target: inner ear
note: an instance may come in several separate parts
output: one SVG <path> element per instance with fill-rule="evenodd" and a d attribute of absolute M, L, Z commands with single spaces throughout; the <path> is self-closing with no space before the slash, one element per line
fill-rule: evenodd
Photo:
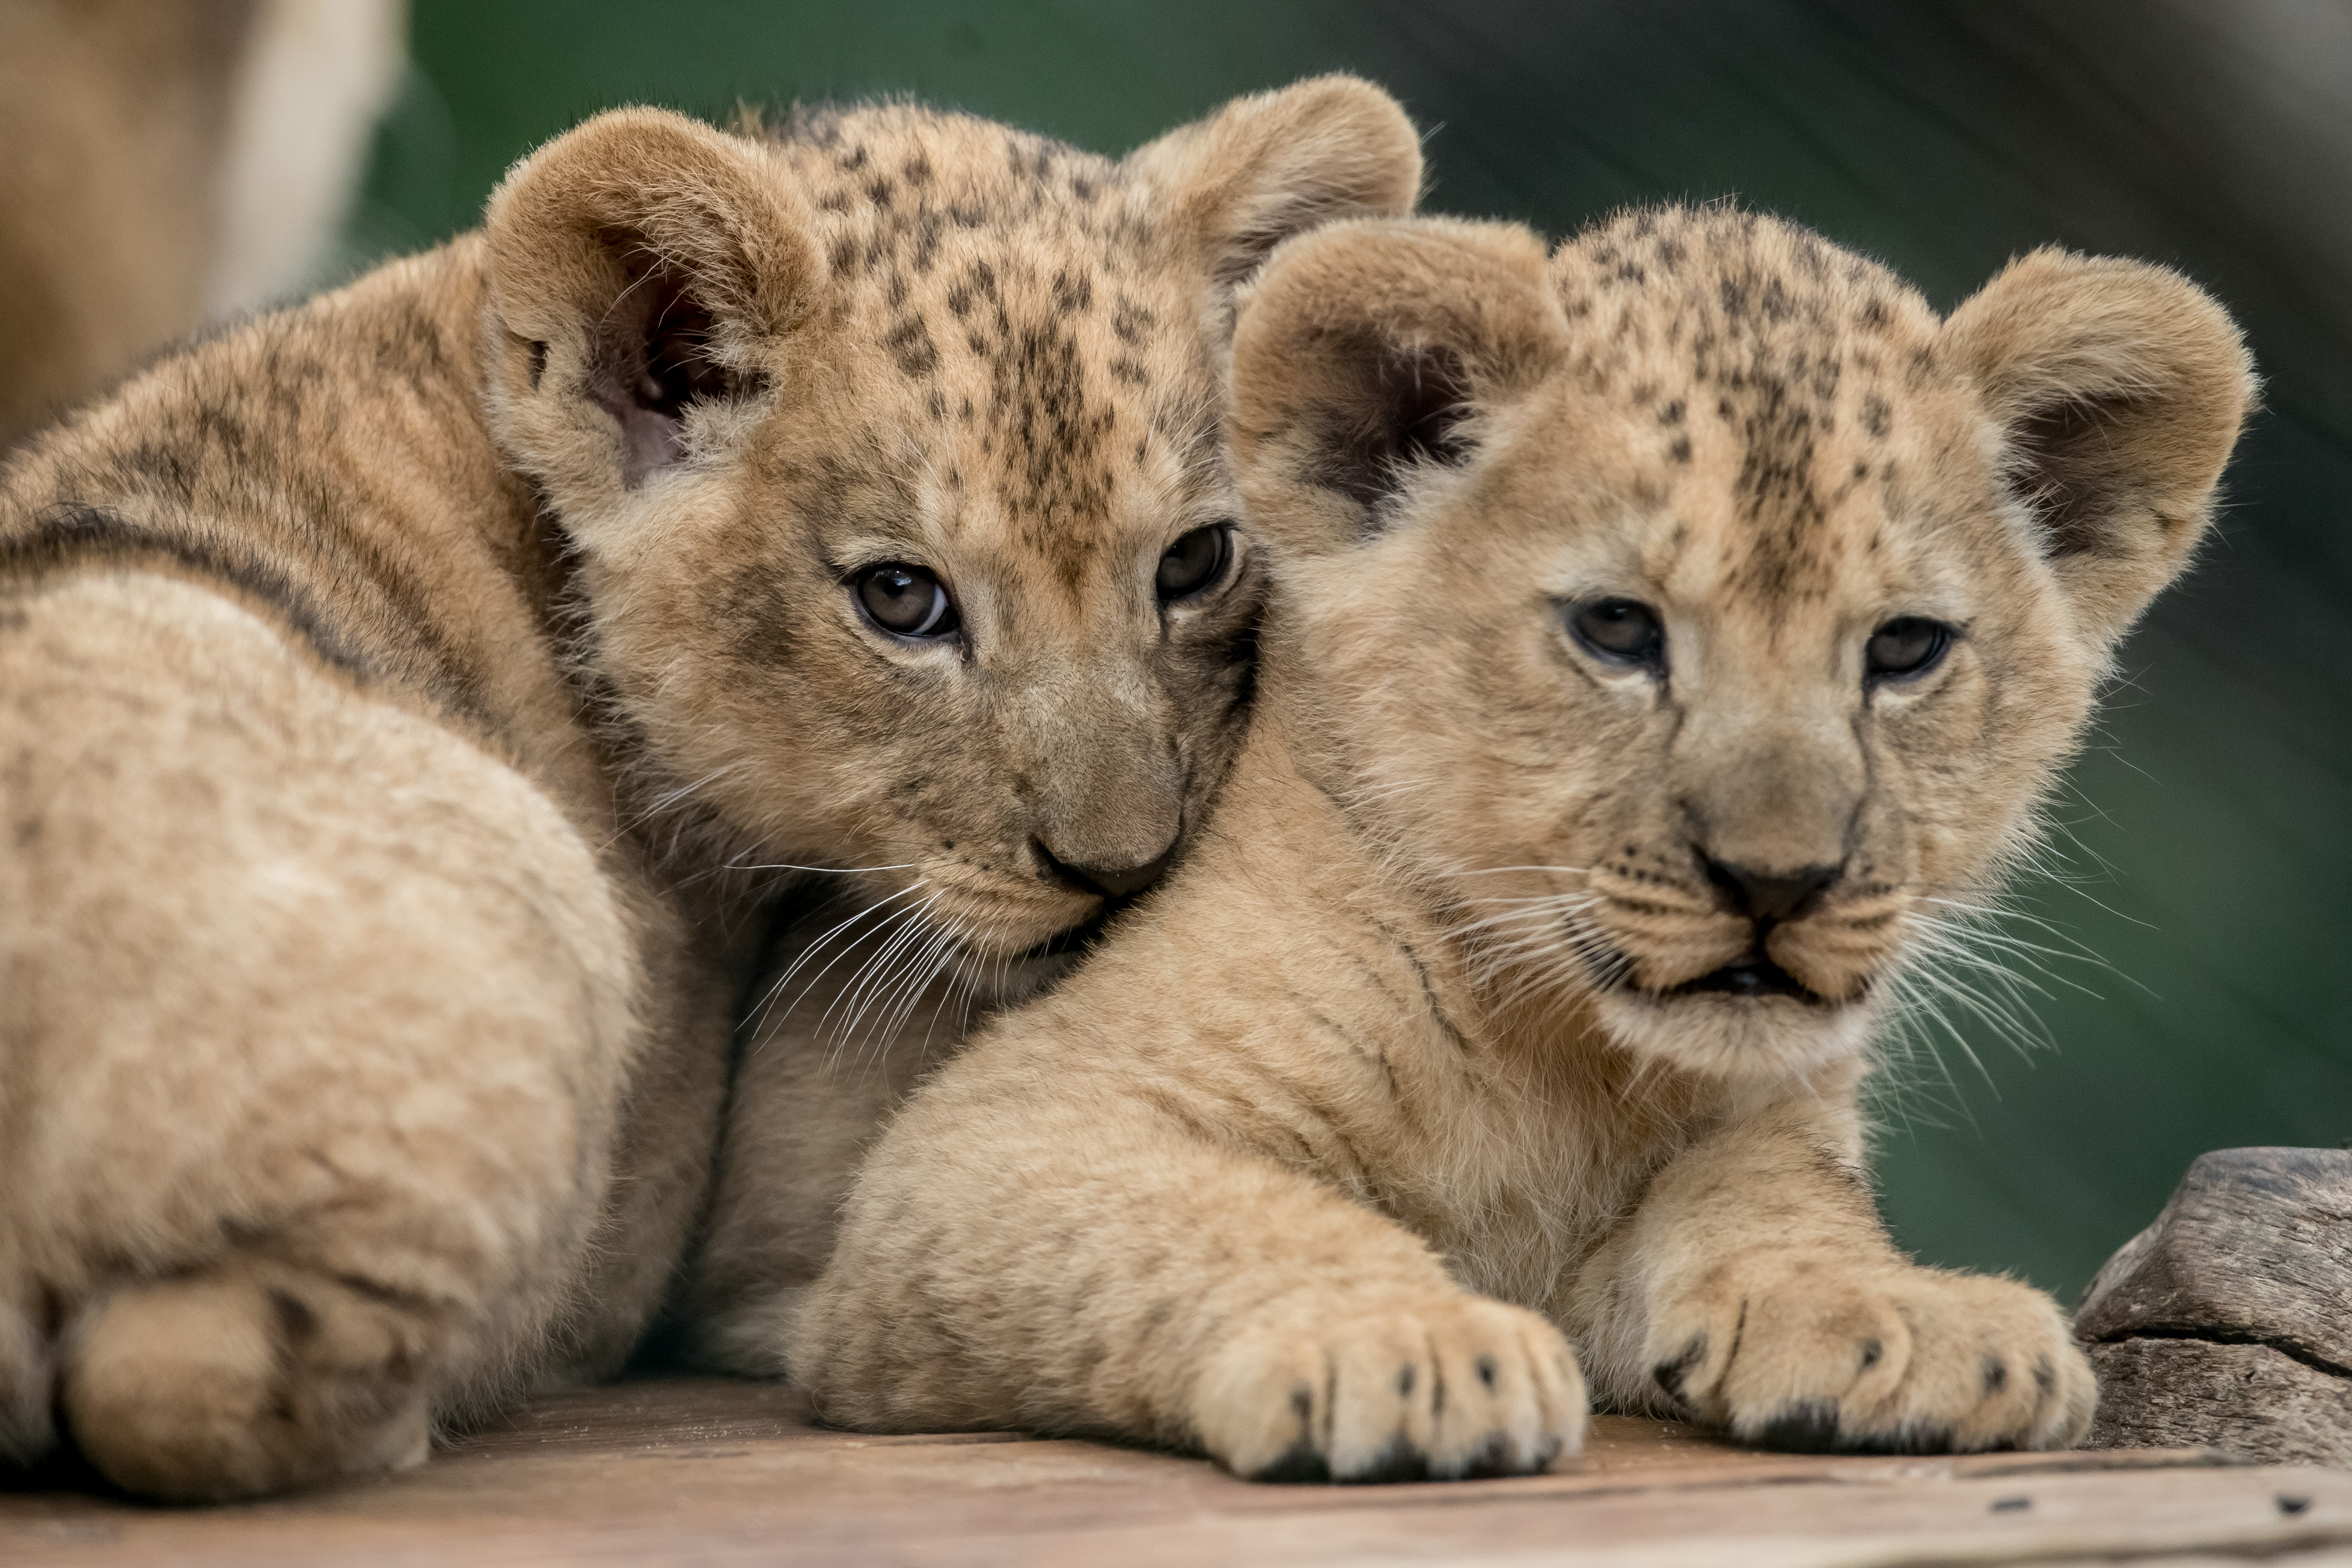
<path fill-rule="evenodd" d="M 623 482 L 635 487 L 647 473 L 678 462 L 686 454 L 683 430 L 686 410 L 693 403 L 753 395 L 762 389 L 765 377 L 725 365 L 714 354 L 715 317 L 698 297 L 685 270 L 660 259 L 639 237 L 609 230 L 599 237 L 624 261 L 629 279 L 598 325 L 588 395 L 618 422 L 622 434 Z"/>
<path fill-rule="evenodd" d="M 2013 491 L 2043 527 L 2048 557 L 2108 553 L 2117 495 L 2132 486 L 2131 468 L 2116 442 L 2115 428 L 2134 419 L 2137 400 L 2123 395 L 2057 400 L 2021 415 L 2011 426 Z"/>
<path fill-rule="evenodd" d="M 1467 459 L 1473 447 L 1465 426 L 1472 412 L 1470 379 L 1462 355 L 1442 344 L 1406 348 L 1391 343 L 1367 344 L 1354 357 L 1366 370 L 1352 396 L 1336 411 L 1323 445 L 1326 455 L 1314 480 L 1347 495 L 1373 514 L 1410 483 L 1415 469 L 1426 466 L 1454 466 Z"/>

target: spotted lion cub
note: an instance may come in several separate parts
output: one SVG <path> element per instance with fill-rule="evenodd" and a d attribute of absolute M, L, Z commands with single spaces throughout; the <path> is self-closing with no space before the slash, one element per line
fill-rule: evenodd
<path fill-rule="evenodd" d="M 531 1384 L 609 1371 L 661 1311 L 704 1205 L 738 1000 L 757 960 L 748 908 L 788 866 L 866 866 L 883 894 L 922 884 L 975 964 L 1011 963 L 1094 920 L 1117 883 L 1169 860 L 1227 769 L 1242 730 L 1261 574 L 1232 531 L 1219 405 L 1233 290 L 1276 240 L 1329 217 L 1405 211 L 1420 178 L 1417 137 L 1393 101 L 1360 81 L 1328 79 L 1245 100 L 1116 162 L 972 118 L 899 105 L 804 114 L 770 134 L 734 135 L 651 110 L 604 115 L 532 154 L 501 185 L 481 232 L 173 355 L 0 468 L 0 1466 L 68 1439 L 119 1485 L 178 1500 L 243 1496 L 419 1461 L 434 1424 L 475 1414 Z"/>
<path fill-rule="evenodd" d="M 2199 289 L 2160 268 L 2043 251 L 2019 260 L 1946 319 L 1884 269 L 1784 223 L 1712 207 L 1632 214 L 1545 255 L 1524 229 L 1439 222 L 1352 222 L 1286 244 L 1243 305 L 1233 365 L 1234 442 L 1249 521 L 1276 576 L 1254 730 L 1195 858 L 1066 988 L 997 1024 L 928 1083 L 873 1152 L 792 1356 L 832 1419 L 866 1426 L 1030 1426 L 1196 1446 L 1247 1478 L 1444 1478 L 1535 1470 L 1580 1443 L 1588 1396 L 1794 1447 L 1916 1451 L 2069 1445 L 2086 1430 L 2095 1385 L 2053 1302 L 2015 1281 L 1917 1267 L 1890 1246 L 1864 1179 L 1856 1093 L 1890 990 L 1948 900 L 1979 895 L 2017 860 L 2125 628 L 2191 554 L 2253 386 L 2232 322 Z"/>

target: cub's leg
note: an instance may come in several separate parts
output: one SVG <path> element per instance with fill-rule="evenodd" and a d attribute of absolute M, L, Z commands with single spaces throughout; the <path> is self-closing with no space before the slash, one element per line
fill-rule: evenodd
<path fill-rule="evenodd" d="M 1802 1449 L 1917 1452 L 2070 1447 L 2086 1433 L 2096 1397 L 2095 1381 L 2058 1307 L 2046 1294 L 2009 1279 L 1919 1268 L 1893 1249 L 1863 1181 L 1800 1110 L 1740 1123 L 1694 1147 L 1662 1171 L 1643 1202 L 1583 1270 L 1565 1315 L 1585 1350 L 1599 1395 L 1622 1407 L 1668 1410 L 1772 1446 Z"/>
<path fill-rule="evenodd" d="M 772 955 L 731 1089 L 717 1167 L 709 1221 L 694 1263 L 683 1314 L 687 1352 L 697 1363 L 747 1375 L 777 1376 L 787 1372 L 798 1309 L 831 1255 L 837 1218 L 866 1151 L 920 1076 L 964 1037 L 962 993 L 945 978 L 933 978 L 911 997 L 891 988 L 908 943 L 892 944 L 890 927 L 867 942 L 824 940 L 843 922 L 839 911 L 800 921 Z"/>
<path fill-rule="evenodd" d="M 602 1197 L 611 1120 L 632 1045 L 632 946 L 593 856 L 550 804 L 514 772 L 436 726 L 373 699 L 245 610 L 197 587 L 130 574 L 72 579 L 0 605 L 0 1285 L 12 1449 L 21 1458 L 44 1441 L 22 1412 L 54 1405 L 71 1438 L 106 1475 L 133 1490 L 171 1499 L 232 1498 L 414 1462 L 424 1456 L 431 1415 L 511 1377 L 552 1315 Z"/>
<path fill-rule="evenodd" d="M 1536 1314 L 1463 1291 L 1422 1241 L 1396 1224 L 1265 1156 L 1213 1142 L 1193 1129 L 1217 1125 L 1217 1104 L 1139 1070 L 1129 1082 L 1090 1074 L 1066 1058 L 1012 1063 L 1007 1047 L 1034 1045 L 1044 1032 L 987 1042 L 943 1068 L 876 1144 L 845 1209 L 833 1259 L 802 1315 L 792 1373 L 811 1388 L 825 1418 L 857 1426 L 904 1430 L 1006 1426 L 1110 1435 L 1203 1449 L 1242 1477 L 1270 1479 L 1445 1478 L 1536 1471 L 1581 1442 L 1585 1397 L 1574 1358 L 1559 1332 Z"/>

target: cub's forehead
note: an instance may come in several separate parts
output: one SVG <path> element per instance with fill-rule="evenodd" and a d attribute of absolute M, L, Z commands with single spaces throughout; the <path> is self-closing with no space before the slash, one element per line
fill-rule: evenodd
<path fill-rule="evenodd" d="M 1199 288 L 1153 195 L 1119 163 L 1060 142 L 974 117 L 905 105 L 801 110 L 770 136 L 809 209 L 836 300 L 856 304 L 879 293 L 892 311 L 912 320 L 936 303 L 966 316 L 978 301 L 1011 302 L 1026 310 L 1074 317 L 1099 310 L 1129 347 L 1144 347 L 1159 330 L 1176 327 Z"/>
<path fill-rule="evenodd" d="M 1937 355 L 1940 321 L 1925 299 L 1885 268 L 1791 224 L 1727 208 L 1662 209 L 1628 214 L 1561 247 L 1551 269 L 1570 331 L 1570 379 L 1586 407 L 1598 399 L 1622 429 L 1624 498 L 1652 521 L 1643 563 L 1649 574 L 1681 580 L 1692 592 L 1785 603 L 1840 597 L 1859 586 L 1917 574 L 1941 537 L 1982 519 L 1989 474 L 1967 384 Z"/>
<path fill-rule="evenodd" d="M 974 117 L 905 105 L 803 110 L 769 134 L 809 210 L 828 273 L 829 330 L 845 421 L 900 480 L 849 486 L 878 503 L 860 520 L 869 526 L 889 510 L 943 545 L 1042 556 L 1075 587 L 1101 555 L 1127 553 L 1130 534 L 1160 531 L 1167 517 L 1211 501 L 1226 482 L 1217 455 L 1215 374 L 1200 309 L 1208 280 L 1170 236 L 1150 195 L 1113 161 Z"/>

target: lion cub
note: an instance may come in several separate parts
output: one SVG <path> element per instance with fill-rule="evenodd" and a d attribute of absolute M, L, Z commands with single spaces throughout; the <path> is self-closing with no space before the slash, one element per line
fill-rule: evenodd
<path fill-rule="evenodd" d="M 797 867 L 859 867 L 870 897 L 919 890 L 935 935 L 971 966 L 1021 963 L 1170 861 L 1236 751 L 1262 574 L 1233 530 L 1219 408 L 1233 289 L 1279 238 L 1332 217 L 1405 211 L 1419 182 L 1418 138 L 1393 100 L 1359 80 L 1330 78 L 1245 100 L 1116 162 L 972 118 L 899 105 L 804 113 L 772 132 L 737 136 L 651 110 L 603 115 L 521 163 L 492 200 L 484 231 L 169 358 L 0 468 L 0 1465 L 69 1437 L 114 1482 L 171 1499 L 242 1496 L 419 1460 L 432 1429 L 539 1381 L 596 1375 L 622 1360 L 667 1299 L 709 1184 L 737 1003 L 758 954 L 748 903 Z"/>
<path fill-rule="evenodd" d="M 845 1210 L 838 1251 L 799 1320 L 791 1361 L 831 1419 L 869 1427 L 1028 1426 L 1200 1447 L 1246 1478 L 1443 1478 L 1534 1470 L 1579 1444 L 1586 1405 L 1671 1413 L 1783 1447 L 1903 1451 L 2066 1446 L 2086 1430 L 2095 1383 L 2051 1300 L 2014 1281 L 1916 1267 L 1891 1247 L 1869 1195 L 1856 1095 L 1890 989 L 1951 900 L 1976 896 L 2017 861 L 2125 629 L 2196 545 L 2254 384 L 2233 323 L 2198 289 L 2159 268 L 2042 251 L 2018 261 L 1945 320 L 1884 269 L 1789 225 L 1724 208 L 1637 212 L 1544 254 L 1527 230 L 1454 222 L 1356 221 L 1287 243 L 1243 302 L 1232 374 L 1236 467 L 1275 579 L 1253 732 L 1194 858 L 1065 988 L 998 1023 L 928 1082 L 877 1147 Z"/>

